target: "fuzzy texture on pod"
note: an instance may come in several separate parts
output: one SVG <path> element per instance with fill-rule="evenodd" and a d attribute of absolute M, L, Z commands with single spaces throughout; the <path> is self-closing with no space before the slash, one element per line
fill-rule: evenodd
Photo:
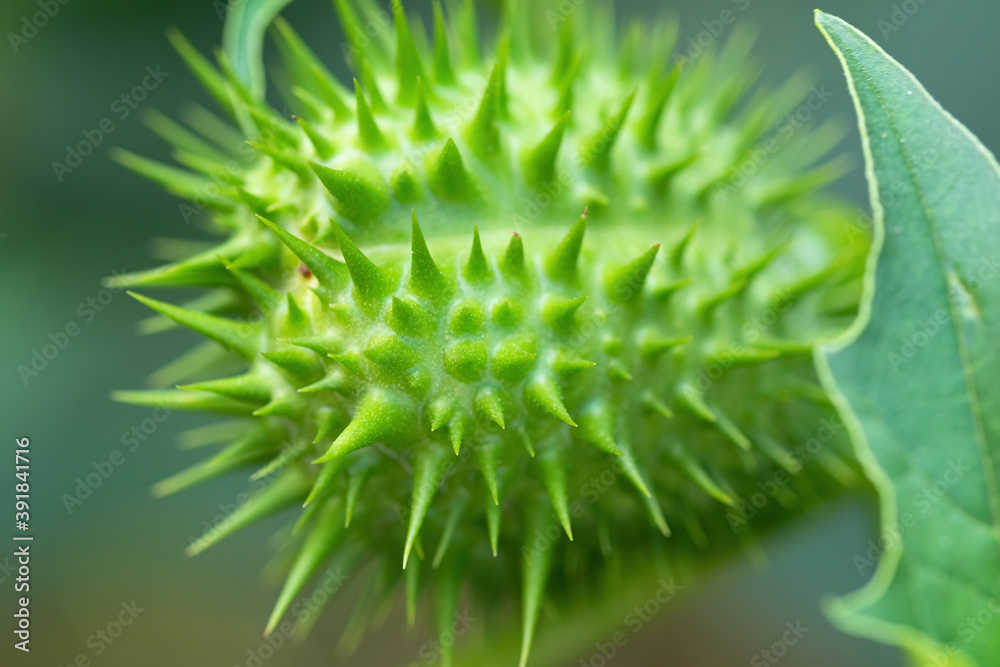
<path fill-rule="evenodd" d="M 684 572 L 739 546 L 795 508 L 824 499 L 854 479 L 839 438 L 824 436 L 823 420 L 833 415 L 811 370 L 810 345 L 844 327 L 856 309 L 863 245 L 845 243 L 846 213 L 814 190 L 840 173 L 839 160 L 816 165 L 839 138 L 831 126 L 808 129 L 797 112 L 809 89 L 797 78 L 771 94 L 750 94 L 758 72 L 746 59 L 750 40 L 738 30 L 721 51 L 686 63 L 674 58 L 678 27 L 668 21 L 614 33 L 615 18 L 589 3 L 569 15 L 508 2 L 493 48 L 481 49 L 472 2 L 434 8 L 432 37 L 394 1 L 393 27 L 370 37 L 361 18 L 380 10 L 368 0 L 336 0 L 354 83 L 341 84 L 282 19 L 272 29 L 283 63 L 278 81 L 293 119 L 249 94 L 221 56 L 216 67 L 176 33 L 171 39 L 228 117 L 227 122 L 197 107 L 184 125 L 154 114 L 148 124 L 171 143 L 183 170 L 120 151 L 116 159 L 186 200 L 181 216 L 223 239 L 205 248 L 184 240 L 159 245 L 170 265 L 113 279 L 121 288 L 197 287 L 205 290 L 182 307 L 134 294 L 159 314 L 142 325 L 148 333 L 183 325 L 209 340 L 153 376 L 160 389 L 117 393 L 127 403 L 227 413 L 237 419 L 187 433 L 187 445 L 223 445 L 212 457 L 156 486 L 165 495 L 240 469 L 267 483 L 229 518 L 189 547 L 196 554 L 246 525 L 293 506 L 303 507 L 278 556 L 287 578 L 267 627 L 270 632 L 330 562 L 369 583 L 343 641 L 351 649 L 402 587 L 413 624 L 424 592 L 444 629 L 450 627 L 462 589 L 494 628 L 510 615 L 521 619 L 521 664 L 525 665 L 543 604 L 583 599 L 639 562 Z"/>

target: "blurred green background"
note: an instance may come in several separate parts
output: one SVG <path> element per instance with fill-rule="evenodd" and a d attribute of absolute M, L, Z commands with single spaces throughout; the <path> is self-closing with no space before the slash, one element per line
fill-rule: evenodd
<path fill-rule="evenodd" d="M 247 485 L 245 479 L 229 478 L 160 502 L 150 498 L 149 486 L 198 457 L 174 447 L 175 433 L 198 423 L 198 418 L 175 414 L 161 424 L 79 505 L 68 511 L 62 498 L 121 446 L 122 435 L 151 415 L 141 409 L 113 404 L 107 399 L 111 389 L 142 387 L 146 375 L 189 347 L 193 337 L 176 332 L 152 340 L 135 335 L 135 323 L 148 313 L 125 295 L 101 291 L 100 279 L 112 272 L 152 266 L 147 247 L 152 236 L 191 236 L 174 199 L 111 162 L 106 155 L 112 144 L 164 159 L 168 151 L 140 121 L 140 111 L 152 108 L 175 115 L 188 99 L 207 100 L 166 42 L 165 28 L 176 25 L 205 52 L 221 39 L 220 0 L 181 0 L 137 3 L 124 0 L 41 0 L 58 11 L 35 33 L 24 31 L 24 20 L 40 10 L 38 0 L 3 0 L 0 13 L 5 42 L 0 46 L 0 317 L 0 412 L 4 447 L 11 453 L 14 437 L 31 437 L 33 489 L 32 652 L 28 657 L 11 649 L 12 547 L 0 548 L 0 597 L 3 601 L 2 665 L 71 665 L 81 654 L 94 665 L 127 666 L 247 665 L 248 649 L 255 649 L 276 592 L 259 575 L 273 522 L 241 534 L 195 559 L 184 558 L 181 549 Z M 849 498 L 823 512 L 805 517 L 763 545 L 770 564 L 762 569 L 740 561 L 716 572 L 699 591 L 673 604 L 607 663 L 625 666 L 669 665 L 705 667 L 772 663 L 752 661 L 783 634 L 786 622 L 799 622 L 810 631 L 779 662 L 786 666 L 903 665 L 895 650 L 840 634 L 825 621 L 820 607 L 823 596 L 857 589 L 870 574 L 859 575 L 852 558 L 867 551 L 876 531 L 875 509 L 861 498 Z M 1000 5 L 993 0 L 827 0 L 823 8 L 856 24 L 916 73 L 932 93 L 995 152 L 1000 146 L 997 118 Z M 746 6 L 739 19 L 760 29 L 758 55 L 766 65 L 764 80 L 777 83 L 804 65 L 835 94 L 826 109 L 854 127 L 853 113 L 838 63 L 812 24 L 813 0 L 677 0 L 673 2 L 620 1 L 620 16 L 651 16 L 667 8 L 683 18 L 682 40 L 697 34 L 726 7 Z M 266 665 L 395 665 L 413 659 L 422 637 L 399 641 L 398 614 L 349 661 L 332 651 L 354 592 L 349 589 L 308 640 L 280 648 Z M 340 34 L 329 0 L 299 0 L 283 13 L 338 73 L 346 72 L 339 54 Z M 61 181 L 51 166 L 105 118 L 113 118 L 114 130 Z M 17 370 L 71 322 L 81 330 L 37 376 L 24 381 Z M 857 169 L 835 187 L 861 204 L 867 200 L 857 133 L 853 128 L 842 148 L 855 156 Z M 142 81 L 148 66 L 168 74 L 125 119 L 114 101 Z M 141 610 L 135 622 L 109 644 L 97 636 L 133 599 Z M 584 647 L 564 665 L 589 665 L 594 645 Z M 4 499 L 14 495 L 7 454 L 3 463 Z M 426 13 L 428 3 L 412 1 L 410 9 Z M 10 33 L 22 33 L 28 39 L 12 45 Z"/>

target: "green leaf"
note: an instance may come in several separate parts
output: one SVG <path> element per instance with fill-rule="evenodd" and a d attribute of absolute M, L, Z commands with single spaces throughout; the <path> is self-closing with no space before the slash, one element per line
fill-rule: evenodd
<path fill-rule="evenodd" d="M 241 0 L 229 4 L 223 31 L 223 49 L 236 74 L 256 97 L 263 97 L 266 84 L 262 54 L 264 34 L 268 26 L 283 8 L 289 4 L 292 0 Z"/>
<path fill-rule="evenodd" d="M 848 631 L 905 646 L 928 664 L 995 666 L 1000 650 L 1000 498 L 998 487 L 1000 452 L 1000 259 L 1000 170 L 993 156 L 928 94 L 915 78 L 862 33 L 837 18 L 817 12 L 817 23 L 842 61 L 858 111 L 875 218 L 875 243 L 866 278 L 866 295 L 860 317 L 843 339 L 820 349 L 817 359 L 820 374 L 850 429 L 865 467 L 882 494 L 883 556 L 872 581 L 862 590 L 830 604 L 831 616 Z M 876 553 L 857 555 L 858 572 L 868 572 Z"/>

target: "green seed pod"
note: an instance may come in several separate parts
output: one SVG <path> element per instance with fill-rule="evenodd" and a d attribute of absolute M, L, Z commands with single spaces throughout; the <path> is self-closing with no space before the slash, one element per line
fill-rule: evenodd
<path fill-rule="evenodd" d="M 462 588 L 499 619 L 519 608 L 525 664 L 542 603 L 600 589 L 613 574 L 654 560 L 680 569 L 735 548 L 752 534 L 746 503 L 784 467 L 801 473 L 775 492 L 781 505 L 807 504 L 839 490 L 848 471 L 831 442 L 805 471 L 793 450 L 811 438 L 832 408 L 822 399 L 808 353 L 812 342 L 843 329 L 856 304 L 862 251 L 843 240 L 844 210 L 813 193 L 836 169 L 802 170 L 826 152 L 830 133 L 772 133 L 804 92 L 794 82 L 776 94 L 747 96 L 754 74 L 745 63 L 746 38 L 737 33 L 719 56 L 669 68 L 670 30 L 660 26 L 619 48 L 601 11 L 582 6 L 555 32 L 532 31 L 527 20 L 545 21 L 544 11 L 511 8 L 495 49 L 481 53 L 470 2 L 449 19 L 435 7 L 433 47 L 423 45 L 394 1 L 395 34 L 363 39 L 353 2 L 335 1 L 359 77 L 351 87 L 335 80 L 283 20 L 276 31 L 297 122 L 284 119 L 176 37 L 181 53 L 246 135 L 254 155 L 227 140 L 236 132 L 202 110 L 189 119 L 195 132 L 169 132 L 190 172 L 120 152 L 120 161 L 191 202 L 185 215 L 226 238 L 214 249 L 167 266 L 115 279 L 121 287 L 198 286 L 210 291 L 184 308 L 134 295 L 160 314 L 213 340 L 157 375 L 180 388 L 117 394 L 119 401 L 239 415 L 242 419 L 216 436 L 228 444 L 212 458 L 156 487 L 166 494 L 246 466 L 269 483 L 224 525 L 190 546 L 196 554 L 238 529 L 286 507 L 305 504 L 294 532 L 289 574 L 267 628 L 272 629 L 328 560 L 371 580 L 373 599 L 360 605 L 354 627 L 365 627 L 404 569 L 409 618 L 414 621 L 420 591 L 431 591 L 445 627 Z M 782 508 L 752 504 L 763 529 L 782 516 Z"/>

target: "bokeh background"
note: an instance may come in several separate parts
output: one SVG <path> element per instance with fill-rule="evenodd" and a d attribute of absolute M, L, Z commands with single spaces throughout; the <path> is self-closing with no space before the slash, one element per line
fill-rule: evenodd
<path fill-rule="evenodd" d="M 11 648 L 12 547 L 0 546 L 1 665 L 71 665 L 82 656 L 93 665 L 158 667 L 247 665 L 247 650 L 257 647 L 275 592 L 259 575 L 273 523 L 243 533 L 193 560 L 181 551 L 206 520 L 246 488 L 246 480 L 230 478 L 166 500 L 152 500 L 149 485 L 190 463 L 197 454 L 176 449 L 175 433 L 198 423 L 194 416 L 171 415 L 82 503 L 68 511 L 62 498 L 121 445 L 122 435 L 151 415 L 107 400 L 111 389 L 142 387 L 145 375 L 187 348 L 192 339 L 178 332 L 152 340 L 135 335 L 135 323 L 148 313 L 124 294 L 102 293 L 100 280 L 111 272 L 150 267 L 149 238 L 190 234 L 178 211 L 178 201 L 108 160 L 108 148 L 114 144 L 147 155 L 166 158 L 167 148 L 142 124 L 140 111 L 151 108 L 175 115 L 188 99 L 206 100 L 165 39 L 165 28 L 176 25 L 205 52 L 220 40 L 224 0 L 46 0 L 59 9 L 37 33 L 24 32 L 24 18 L 40 10 L 38 0 L 4 0 L 0 5 L 0 334 L 0 433 L 3 445 L 3 517 L 14 490 L 8 461 L 15 437 L 31 436 L 33 489 L 32 652 L 28 657 Z M 779 661 L 789 667 L 892 666 L 904 663 L 893 649 L 837 633 L 822 616 L 822 599 L 858 588 L 871 574 L 860 575 L 854 561 L 876 536 L 877 518 L 870 500 L 855 496 L 807 517 L 765 541 L 766 567 L 739 560 L 714 572 L 697 593 L 686 595 L 666 609 L 607 663 L 624 667 L 764 665 L 753 660 L 781 636 L 788 621 L 810 629 Z M 994 151 L 1000 148 L 1000 127 L 997 123 L 1000 4 L 992 0 L 825 0 L 824 7 L 866 31 L 919 77 L 932 93 Z M 765 80 L 776 84 L 802 66 L 835 94 L 823 112 L 839 116 L 853 129 L 854 117 L 839 65 L 812 23 L 813 0 L 620 0 L 621 16 L 651 16 L 668 8 L 683 18 L 682 39 L 695 35 L 727 8 L 746 6 L 739 20 L 757 27 Z M 332 650 L 351 601 L 348 591 L 308 640 L 283 647 L 264 663 L 270 666 L 407 665 L 423 638 L 400 640 L 396 616 L 349 661 Z M 342 39 L 329 0 L 298 0 L 283 13 L 337 72 L 345 73 L 338 47 Z M 59 180 L 51 164 L 109 116 L 116 126 L 93 154 Z M 23 382 L 16 369 L 70 322 L 82 329 L 39 375 Z M 111 104 L 143 79 L 147 65 L 169 74 L 126 119 L 116 116 Z M 852 129 L 843 146 L 858 167 L 834 187 L 863 206 L 866 198 L 858 136 Z M 143 611 L 111 644 L 97 637 L 133 601 Z M 593 665 L 594 646 L 584 646 L 563 665 Z M 15 49 L 9 33 L 32 35 Z M 427 15 L 427 3 L 414 0 L 408 6 Z"/>

